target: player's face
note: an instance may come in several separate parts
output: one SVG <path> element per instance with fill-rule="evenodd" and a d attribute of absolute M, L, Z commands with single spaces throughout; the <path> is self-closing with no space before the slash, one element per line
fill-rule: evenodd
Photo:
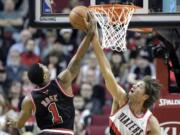
<path fill-rule="evenodd" d="M 145 101 L 148 97 L 147 93 L 146 95 L 145 92 L 145 83 L 142 81 L 138 81 L 137 83 L 133 85 L 128 94 L 129 95 L 129 99 L 133 101 Z"/>
<path fill-rule="evenodd" d="M 43 79 L 44 77 L 44 81 L 45 83 L 49 82 L 50 78 L 50 74 L 48 69 L 45 65 L 41 64 L 39 64 L 40 66 L 43 70 L 44 74 Z"/>

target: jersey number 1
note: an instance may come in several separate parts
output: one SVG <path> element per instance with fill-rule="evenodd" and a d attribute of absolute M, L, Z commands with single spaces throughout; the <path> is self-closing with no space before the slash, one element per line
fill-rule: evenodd
<path fill-rule="evenodd" d="M 54 124 L 58 124 L 63 123 L 62 117 L 59 115 L 57 107 L 55 103 L 51 103 L 48 108 L 49 111 L 52 115 L 53 119 L 52 120 Z"/>

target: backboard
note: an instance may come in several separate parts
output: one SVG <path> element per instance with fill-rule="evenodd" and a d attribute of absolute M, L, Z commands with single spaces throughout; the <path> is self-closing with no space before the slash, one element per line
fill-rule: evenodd
<path fill-rule="evenodd" d="M 137 6 L 141 7 L 140 9 L 136 10 L 136 11 L 133 16 L 131 21 L 129 27 L 175 27 L 180 26 L 180 0 L 116 0 L 116 2 L 121 3 L 132 3 Z M 30 22 L 32 26 L 39 27 L 50 27 L 54 28 L 61 27 L 71 27 L 69 23 L 69 18 L 68 16 L 72 8 L 79 5 L 85 5 L 85 6 L 101 4 L 111 3 L 115 3 L 115 0 L 31 0 L 29 6 L 30 4 Z"/>

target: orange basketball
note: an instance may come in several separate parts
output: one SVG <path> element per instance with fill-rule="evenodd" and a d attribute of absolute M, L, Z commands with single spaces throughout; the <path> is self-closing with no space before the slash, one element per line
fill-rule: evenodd
<path fill-rule="evenodd" d="M 87 27 L 85 21 L 84 23 L 84 18 L 85 18 L 89 17 L 87 16 L 88 8 L 84 6 L 78 6 L 74 8 L 73 7 L 72 11 L 71 11 L 69 16 L 70 22 L 73 27 L 77 29 L 85 30 Z"/>

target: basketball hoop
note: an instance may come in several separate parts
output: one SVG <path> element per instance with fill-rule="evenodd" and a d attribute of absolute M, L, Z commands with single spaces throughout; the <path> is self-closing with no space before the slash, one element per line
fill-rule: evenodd
<path fill-rule="evenodd" d="M 127 49 L 126 46 L 126 34 L 128 27 L 130 21 L 134 12 L 137 7 L 132 5 L 111 4 L 110 4 L 105 4 L 107 5 L 99 5 L 89 6 L 89 9 L 92 14 L 93 14 L 95 18 L 98 22 L 102 30 L 102 48 L 110 48 L 113 50 L 119 51 L 119 52 L 128 50 Z"/>
<path fill-rule="evenodd" d="M 129 31 L 142 33 L 149 33 L 153 32 L 153 28 L 132 28 L 130 29 L 127 30 Z"/>

